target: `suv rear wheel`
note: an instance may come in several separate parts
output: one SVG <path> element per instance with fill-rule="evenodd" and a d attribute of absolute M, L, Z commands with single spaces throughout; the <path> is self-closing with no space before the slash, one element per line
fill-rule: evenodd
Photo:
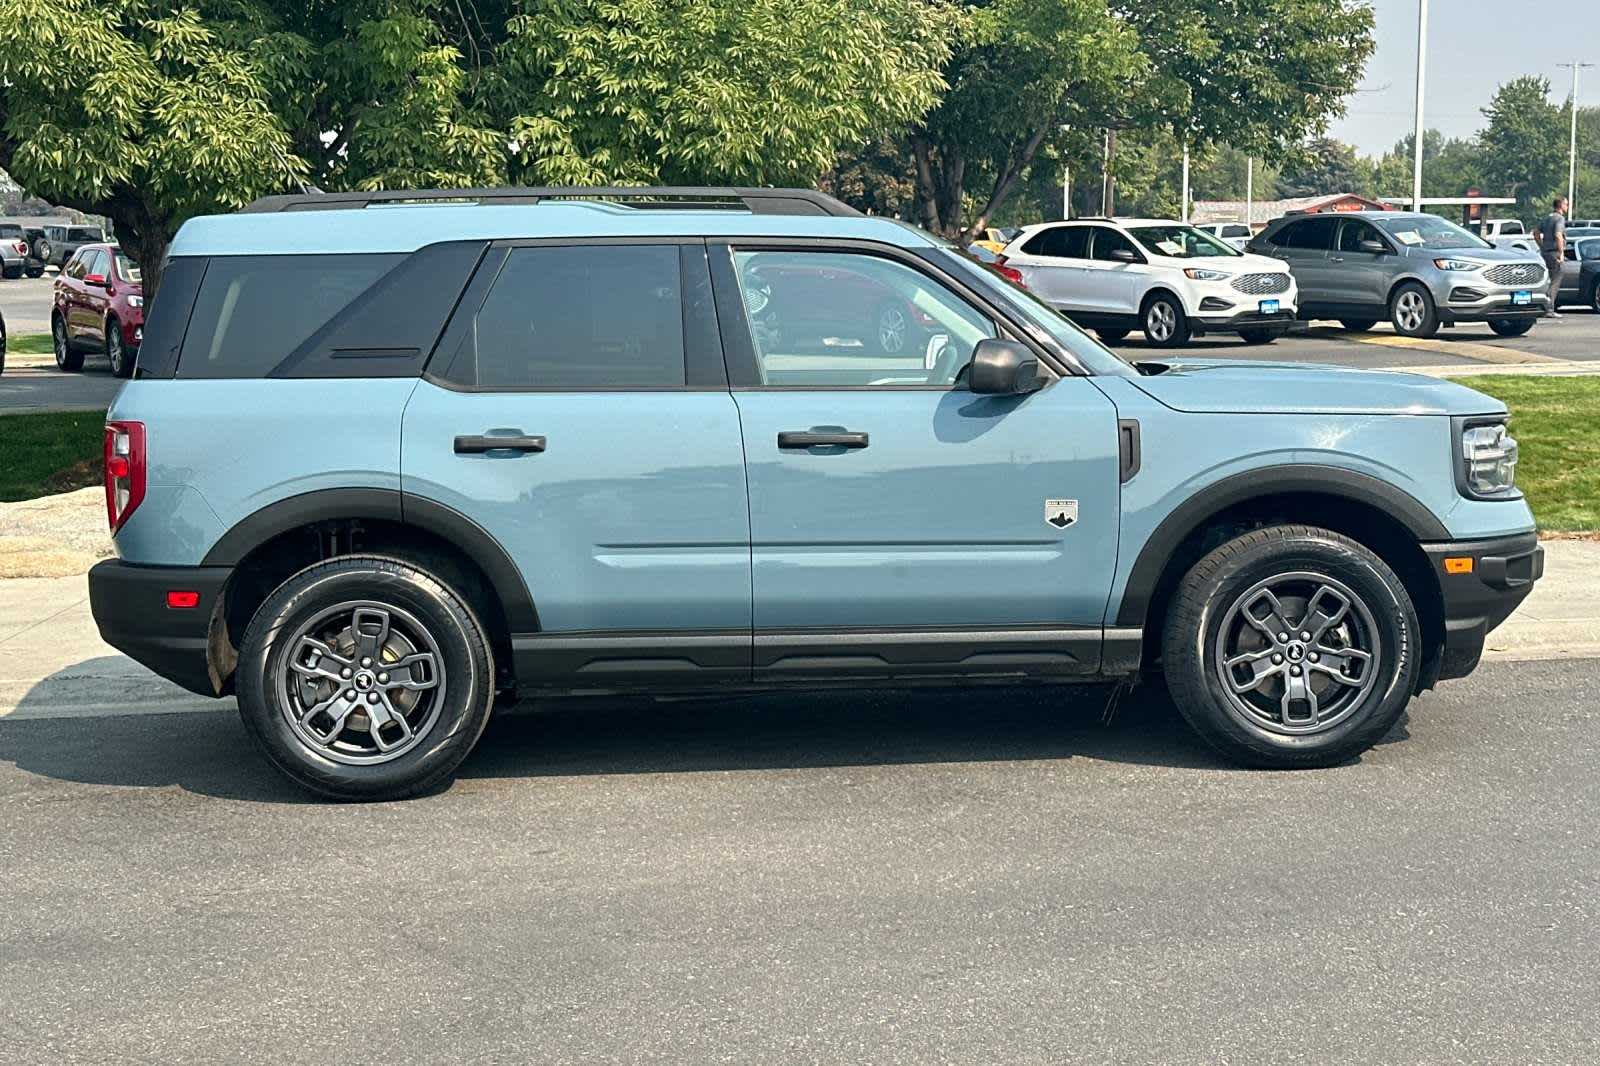
<path fill-rule="evenodd" d="M 1416 611 L 1402 582 L 1382 560 L 1357 542 L 1322 528 L 1278 525 L 1249 532 L 1222 545 L 1197 562 L 1180 583 L 1167 618 L 1163 647 L 1166 678 L 1178 710 L 1204 739 L 1229 759 L 1250 766 L 1266 768 L 1326 767 L 1348 761 L 1380 740 L 1395 724 L 1409 700 L 1418 669 L 1420 631 Z"/>
<path fill-rule="evenodd" d="M 1154 346 L 1163 347 L 1181 346 L 1189 342 L 1191 330 L 1182 306 L 1176 297 L 1168 293 L 1160 292 L 1148 296 L 1141 312 L 1142 328 L 1148 342 Z"/>
<path fill-rule="evenodd" d="M 410 563 L 388 558 L 357 556 L 317 564 L 289 578 L 266 599 L 247 625 L 236 676 L 239 707 L 245 726 L 276 766 L 299 785 L 327 797 L 348 800 L 397 799 L 425 791 L 448 777 L 472 750 L 489 718 L 494 695 L 494 666 L 487 634 L 466 601 L 436 577 Z"/>
<path fill-rule="evenodd" d="M 1397 333 L 1406 337 L 1429 338 L 1436 334 L 1439 327 L 1438 313 L 1431 295 L 1427 288 L 1415 282 L 1407 282 L 1398 287 L 1390 299 L 1390 319 Z"/>
<path fill-rule="evenodd" d="M 74 349 L 68 336 L 64 320 L 59 314 L 52 317 L 52 337 L 55 360 L 59 370 L 66 372 L 75 372 L 81 370 L 85 355 L 80 351 Z"/>

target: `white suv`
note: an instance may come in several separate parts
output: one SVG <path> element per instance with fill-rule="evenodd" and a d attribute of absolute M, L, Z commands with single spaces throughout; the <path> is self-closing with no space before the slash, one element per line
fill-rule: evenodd
<path fill-rule="evenodd" d="M 1268 343 L 1285 333 L 1297 317 L 1297 288 L 1284 262 L 1240 252 L 1210 234 L 1169 219 L 1094 218 L 1027 226 L 1005 249 L 1001 262 L 1019 272 L 1027 288 L 1082 326 L 1094 329 L 1108 343 L 1120 342 L 1132 329 L 1141 329 L 1151 345 L 1176 346 L 1207 332 L 1234 332 L 1251 344 Z"/>

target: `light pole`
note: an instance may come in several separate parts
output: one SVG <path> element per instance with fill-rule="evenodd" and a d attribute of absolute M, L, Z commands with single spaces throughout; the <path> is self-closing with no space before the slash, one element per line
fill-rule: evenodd
<path fill-rule="evenodd" d="M 1428 15 L 1428 0 L 1419 0 L 1417 57 L 1416 64 L 1414 152 L 1412 210 L 1421 211 L 1424 119 L 1424 96 Z"/>
<path fill-rule="evenodd" d="M 1247 156 L 1246 189 L 1245 223 L 1248 229 L 1253 222 L 1253 156 Z"/>
<path fill-rule="evenodd" d="M 1181 198 L 1181 204 L 1180 221 L 1187 224 L 1190 218 L 1190 151 L 1187 140 L 1185 140 L 1182 159 Z"/>
<path fill-rule="evenodd" d="M 1569 139 L 1569 157 L 1568 214 L 1569 218 L 1575 211 L 1576 144 L 1579 72 L 1581 68 L 1592 67 L 1592 63 L 1573 62 L 1559 65 L 1572 68 L 1572 84 L 1570 101 L 1571 121 Z"/>

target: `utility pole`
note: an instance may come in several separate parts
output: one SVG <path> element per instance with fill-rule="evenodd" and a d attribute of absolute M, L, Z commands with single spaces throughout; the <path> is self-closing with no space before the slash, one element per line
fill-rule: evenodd
<path fill-rule="evenodd" d="M 1186 139 L 1184 144 L 1182 160 L 1181 199 L 1181 206 L 1180 221 L 1187 224 L 1190 219 L 1190 148 Z"/>
<path fill-rule="evenodd" d="M 1070 220 L 1071 216 L 1071 168 L 1068 164 L 1064 165 L 1063 182 L 1062 216 L 1063 220 Z"/>
<path fill-rule="evenodd" d="M 1115 186 L 1112 168 L 1116 142 L 1116 130 L 1108 128 L 1105 135 L 1104 147 L 1101 215 L 1107 217 L 1112 216 L 1115 200 Z"/>
<path fill-rule="evenodd" d="M 1592 63 L 1571 62 L 1557 65 L 1572 68 L 1572 84 L 1570 100 L 1571 121 L 1569 139 L 1568 217 L 1571 217 L 1575 210 L 1576 146 L 1579 72 L 1581 68 L 1593 67 Z"/>
<path fill-rule="evenodd" d="M 1253 156 L 1247 156 L 1246 187 L 1246 198 L 1245 223 L 1248 229 L 1253 223 Z"/>
<path fill-rule="evenodd" d="M 1423 189 L 1422 176 L 1424 125 L 1424 96 L 1428 15 L 1428 0 L 1418 0 L 1418 37 L 1416 67 L 1413 187 L 1411 209 L 1420 212 Z"/>

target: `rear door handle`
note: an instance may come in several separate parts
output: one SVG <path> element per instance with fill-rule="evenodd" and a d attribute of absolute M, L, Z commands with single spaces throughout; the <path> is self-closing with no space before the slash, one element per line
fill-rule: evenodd
<path fill-rule="evenodd" d="M 1331 256 L 1330 254 L 1329 260 L 1330 262 L 1341 263 L 1346 260 L 1341 256 Z"/>
<path fill-rule="evenodd" d="M 784 431 L 777 434 L 777 441 L 779 449 L 803 449 L 822 446 L 828 446 L 858 449 L 868 447 L 869 435 L 864 432 L 838 431 Z"/>
<path fill-rule="evenodd" d="M 524 453 L 542 453 L 546 447 L 546 438 L 542 435 L 465 435 L 454 437 L 454 452 L 460 455 L 485 453 L 494 450 L 509 450 Z"/>

